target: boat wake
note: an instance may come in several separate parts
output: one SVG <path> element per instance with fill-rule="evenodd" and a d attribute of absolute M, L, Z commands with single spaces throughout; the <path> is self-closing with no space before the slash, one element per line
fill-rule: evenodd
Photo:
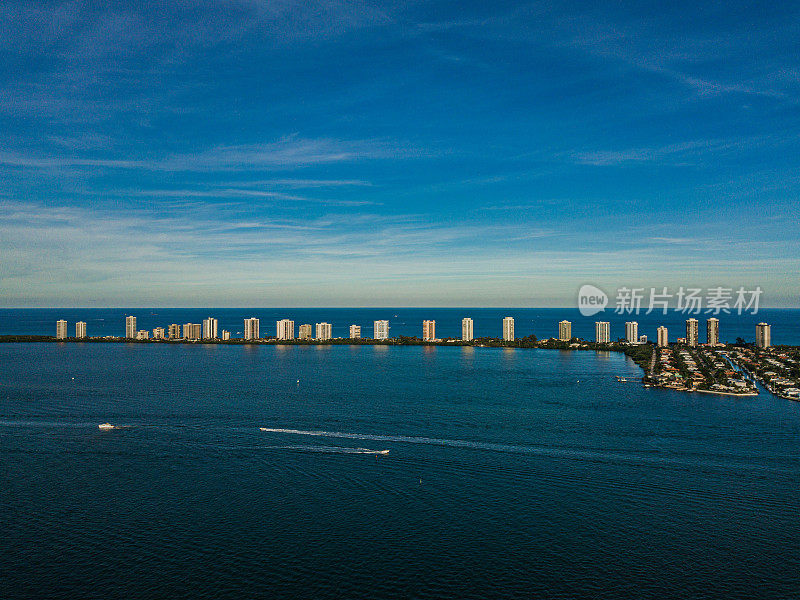
<path fill-rule="evenodd" d="M 261 432 L 319 437 L 374 441 L 396 442 L 445 446 L 511 452 L 522 452 L 535 450 L 531 447 L 479 442 L 463 440 L 397 435 L 364 434 L 316 430 L 306 430 L 260 427 Z"/>
<path fill-rule="evenodd" d="M 331 446 L 295 445 L 288 445 L 286 446 L 267 446 L 262 448 L 270 450 L 284 450 L 302 452 L 322 453 L 329 454 L 356 454 L 379 455 L 387 455 L 390 450 L 377 450 L 365 448 L 358 448 Z"/>

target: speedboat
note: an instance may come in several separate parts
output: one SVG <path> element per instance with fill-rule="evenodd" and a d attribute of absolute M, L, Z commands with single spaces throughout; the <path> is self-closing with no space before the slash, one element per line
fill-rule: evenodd
<path fill-rule="evenodd" d="M 115 429 L 115 426 L 110 423 L 106 422 L 99 425 L 99 429 L 104 430 L 108 430 Z"/>

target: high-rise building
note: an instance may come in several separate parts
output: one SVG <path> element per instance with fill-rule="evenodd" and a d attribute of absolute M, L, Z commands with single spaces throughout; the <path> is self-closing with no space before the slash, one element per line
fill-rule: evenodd
<path fill-rule="evenodd" d="M 350 326 L 349 335 L 350 339 L 360 339 L 361 337 L 361 327 L 362 326 L 354 324 Z"/>
<path fill-rule="evenodd" d="M 260 326 L 258 318 L 252 317 L 244 320 L 244 340 L 259 339 L 260 337 Z"/>
<path fill-rule="evenodd" d="M 597 343 L 610 343 L 610 322 L 595 322 L 595 335 Z"/>
<path fill-rule="evenodd" d="M 568 341 L 572 339 L 571 322 L 566 320 L 559 321 L 559 341 Z"/>
<path fill-rule="evenodd" d="M 312 324 L 302 324 L 299 328 L 299 333 L 298 337 L 302 340 L 308 340 L 312 339 Z"/>
<path fill-rule="evenodd" d="M 181 337 L 180 328 L 179 324 L 170 324 L 168 328 L 168 335 L 169 339 L 177 339 Z"/>
<path fill-rule="evenodd" d="M 137 332 L 137 321 L 135 316 L 126 316 L 126 337 L 131 339 L 136 338 Z"/>
<path fill-rule="evenodd" d="M 164 339 L 165 337 L 165 329 L 162 327 L 158 327 L 153 329 L 153 339 Z"/>
<path fill-rule="evenodd" d="M 185 323 L 183 327 L 183 339 L 190 340 L 194 340 L 201 339 L 202 335 L 202 324 Z"/>
<path fill-rule="evenodd" d="M 147 330 L 139 330 L 136 335 L 136 339 L 139 340 L 145 340 L 149 339 L 149 331 Z"/>
<path fill-rule="evenodd" d="M 221 335 L 221 339 L 224 340 L 230 340 L 230 331 L 226 330 L 222 330 Z"/>
<path fill-rule="evenodd" d="M 711 317 L 707 321 L 707 342 L 709 346 L 719 346 L 719 319 Z"/>
<path fill-rule="evenodd" d="M 462 318 L 462 341 L 471 341 L 474 339 L 473 326 L 473 318 Z"/>
<path fill-rule="evenodd" d="M 67 320 L 57 320 L 56 337 L 58 339 L 65 339 L 68 337 L 67 332 Z"/>
<path fill-rule="evenodd" d="M 699 327 L 697 319 L 691 318 L 686 321 L 686 344 L 691 347 L 695 347 L 698 343 L 699 331 Z"/>
<path fill-rule="evenodd" d="M 294 321 L 287 319 L 282 319 L 276 323 L 277 334 L 276 336 L 278 340 L 293 340 L 295 336 L 294 331 Z"/>
<path fill-rule="evenodd" d="M 659 326 L 657 329 L 657 343 L 659 347 L 668 347 L 668 331 L 667 327 L 663 326 Z"/>
<path fill-rule="evenodd" d="M 75 331 L 76 331 L 75 336 L 77 338 L 84 338 L 87 336 L 86 331 L 86 326 L 87 326 L 86 322 L 80 321 L 76 322 Z"/>
<path fill-rule="evenodd" d="M 769 324 L 761 322 L 756 325 L 756 346 L 759 348 L 769 348 L 771 345 L 771 327 Z"/>
<path fill-rule="evenodd" d="M 210 317 L 203 320 L 202 325 L 202 339 L 216 339 L 218 336 L 218 319 Z"/>
<path fill-rule="evenodd" d="M 389 329 L 389 320 L 375 320 L 374 323 L 374 339 L 381 340 L 388 339 Z"/>
<path fill-rule="evenodd" d="M 316 334 L 315 338 L 318 340 L 330 340 L 332 337 L 332 327 L 330 323 L 325 322 L 321 322 L 316 324 Z"/>
<path fill-rule="evenodd" d="M 435 328 L 435 320 L 423 320 L 423 341 L 432 341 L 436 339 Z"/>
<path fill-rule="evenodd" d="M 502 322 L 503 326 L 503 341 L 515 341 L 514 322 L 514 317 L 505 317 Z"/>
<path fill-rule="evenodd" d="M 633 321 L 631 322 L 626 322 L 625 325 L 626 339 L 628 343 L 634 344 L 638 343 L 638 322 Z"/>

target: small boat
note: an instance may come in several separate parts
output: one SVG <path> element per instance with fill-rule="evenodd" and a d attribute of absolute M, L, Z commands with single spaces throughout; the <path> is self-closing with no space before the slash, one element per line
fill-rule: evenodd
<path fill-rule="evenodd" d="M 104 430 L 108 430 L 115 429 L 115 426 L 110 423 L 106 422 L 99 425 L 99 429 Z"/>

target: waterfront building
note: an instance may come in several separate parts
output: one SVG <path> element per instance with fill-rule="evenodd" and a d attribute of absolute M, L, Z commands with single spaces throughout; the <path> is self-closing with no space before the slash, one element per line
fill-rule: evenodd
<path fill-rule="evenodd" d="M 230 331 L 226 330 L 222 330 L 221 334 L 222 338 L 222 340 L 230 340 Z"/>
<path fill-rule="evenodd" d="M 317 340 L 330 340 L 332 337 L 332 327 L 330 323 L 325 322 L 321 322 L 316 324 L 316 336 L 315 336 Z"/>
<path fill-rule="evenodd" d="M 216 339 L 218 336 L 218 319 L 210 317 L 203 320 L 202 325 L 202 339 Z"/>
<path fill-rule="evenodd" d="M 180 328 L 179 324 L 170 324 L 168 328 L 168 339 L 177 339 L 181 337 Z"/>
<path fill-rule="evenodd" d="M 202 324 L 185 323 L 183 327 L 183 338 L 187 340 L 196 340 L 201 338 L 202 334 Z"/>
<path fill-rule="evenodd" d="M 639 343 L 642 344 L 646 344 L 648 340 L 647 335 L 642 335 L 640 336 L 639 337 Z"/>
<path fill-rule="evenodd" d="M 769 324 L 761 322 L 756 325 L 756 346 L 759 348 L 769 348 L 771 345 L 771 327 Z"/>
<path fill-rule="evenodd" d="M 165 337 L 165 329 L 162 327 L 158 327 L 153 329 L 153 339 L 164 339 Z"/>
<path fill-rule="evenodd" d="M 295 336 L 294 331 L 294 321 L 287 319 L 282 319 L 276 323 L 277 332 L 277 336 L 276 336 L 278 340 L 293 340 Z"/>
<path fill-rule="evenodd" d="M 610 343 L 610 322 L 595 322 L 595 335 L 597 343 Z"/>
<path fill-rule="evenodd" d="M 692 347 L 696 347 L 698 344 L 699 331 L 699 327 L 697 319 L 691 318 L 686 321 L 686 342 L 688 346 Z"/>
<path fill-rule="evenodd" d="M 566 320 L 559 321 L 559 341 L 568 341 L 572 339 L 571 322 Z"/>
<path fill-rule="evenodd" d="M 473 318 L 463 318 L 462 321 L 462 341 L 471 341 L 474 339 L 473 328 Z"/>
<path fill-rule="evenodd" d="M 136 335 L 136 339 L 139 340 L 145 340 L 149 339 L 149 331 L 145 330 L 139 330 Z"/>
<path fill-rule="evenodd" d="M 638 322 L 634 321 L 625 323 L 625 334 L 627 342 L 634 344 L 638 343 Z"/>
<path fill-rule="evenodd" d="M 299 328 L 299 339 L 304 340 L 308 340 L 312 339 L 312 324 L 302 324 Z"/>
<path fill-rule="evenodd" d="M 76 322 L 75 331 L 76 331 L 75 336 L 77 338 L 84 338 L 87 336 L 86 331 L 86 326 L 87 326 L 86 322 L 78 321 L 80 322 Z"/>
<path fill-rule="evenodd" d="M 436 339 L 435 330 L 435 320 L 423 320 L 423 341 L 432 341 Z"/>
<path fill-rule="evenodd" d="M 375 320 L 374 323 L 374 339 L 381 340 L 388 339 L 389 329 L 389 320 Z"/>
<path fill-rule="evenodd" d="M 137 333 L 137 321 L 135 316 L 126 316 L 126 338 L 132 339 L 136 337 Z"/>
<path fill-rule="evenodd" d="M 350 326 L 349 331 L 349 335 L 350 339 L 360 339 L 361 337 L 361 327 L 362 326 L 354 324 Z"/>
<path fill-rule="evenodd" d="M 719 340 L 719 319 L 711 317 L 707 321 L 707 342 L 709 346 L 716 346 L 720 345 Z"/>
<path fill-rule="evenodd" d="M 514 317 L 505 317 L 503 320 L 503 341 L 515 341 L 514 322 Z"/>
<path fill-rule="evenodd" d="M 67 332 L 67 320 L 58 320 L 57 323 L 56 339 L 65 339 L 68 337 Z"/>
<path fill-rule="evenodd" d="M 258 318 L 252 317 L 244 320 L 244 340 L 259 339 L 260 337 L 260 326 Z"/>
<path fill-rule="evenodd" d="M 668 347 L 668 331 L 667 327 L 663 326 L 659 326 L 657 330 L 657 343 L 659 347 Z"/>

